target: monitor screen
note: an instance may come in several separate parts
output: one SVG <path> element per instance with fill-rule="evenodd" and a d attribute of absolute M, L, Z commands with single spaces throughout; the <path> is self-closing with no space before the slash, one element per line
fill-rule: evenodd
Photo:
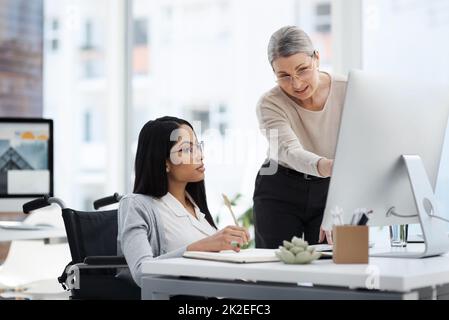
<path fill-rule="evenodd" d="M 426 176 L 421 179 L 421 189 L 429 183 L 432 192 L 436 187 L 449 115 L 449 94 L 447 87 L 419 79 L 406 79 L 402 76 L 385 75 L 354 70 L 349 75 L 344 107 L 342 115 L 334 164 L 323 221 L 323 228 L 330 230 L 340 212 L 344 223 L 350 223 L 354 212 L 364 208 L 373 212 L 369 221 L 369 226 L 381 226 L 415 224 L 419 222 L 417 201 L 422 204 L 411 184 L 409 166 L 402 156 L 419 156 L 425 169 Z"/>
<path fill-rule="evenodd" d="M 52 120 L 38 119 L 10 119 L 0 118 L 0 198 L 29 198 L 38 197 L 47 194 L 53 197 L 53 125 Z"/>

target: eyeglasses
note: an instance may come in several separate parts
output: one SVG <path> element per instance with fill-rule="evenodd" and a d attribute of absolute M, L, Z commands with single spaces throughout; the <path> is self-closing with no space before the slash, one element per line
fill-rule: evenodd
<path fill-rule="evenodd" d="M 303 81 L 309 79 L 312 75 L 314 70 L 315 62 L 315 54 L 311 55 L 312 60 L 311 64 L 307 67 L 303 68 L 296 73 L 292 76 L 285 76 L 278 78 L 276 78 L 276 82 L 281 86 L 285 86 L 292 85 L 293 83 L 293 79 L 295 78 L 300 81 Z"/>
<path fill-rule="evenodd" d="M 203 141 L 199 141 L 201 142 L 187 144 L 175 151 L 170 152 L 170 154 L 179 153 L 187 154 L 192 155 L 199 151 L 201 153 L 203 153 L 204 147 L 204 143 Z"/>

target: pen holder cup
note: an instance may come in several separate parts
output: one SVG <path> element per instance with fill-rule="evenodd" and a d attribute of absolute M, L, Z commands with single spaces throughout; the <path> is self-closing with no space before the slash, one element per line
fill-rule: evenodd
<path fill-rule="evenodd" d="M 333 226 L 333 262 L 337 264 L 367 264 L 369 260 L 369 226 L 357 226 L 348 225 L 344 226 Z"/>

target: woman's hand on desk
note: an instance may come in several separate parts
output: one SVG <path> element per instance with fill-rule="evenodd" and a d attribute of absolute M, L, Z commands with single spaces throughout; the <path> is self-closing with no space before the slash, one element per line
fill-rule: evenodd
<path fill-rule="evenodd" d="M 229 226 L 208 237 L 191 244 L 187 247 L 187 251 L 202 251 L 217 252 L 223 250 L 233 250 L 239 252 L 241 247 L 249 242 L 250 236 L 247 230 L 243 228 L 236 226 Z M 239 246 L 232 245 L 238 242 Z"/>
<path fill-rule="evenodd" d="M 321 158 L 319 161 L 317 166 L 318 172 L 322 177 L 327 178 L 331 176 L 332 175 L 333 165 L 334 160 L 330 160 L 325 158 Z"/>
<path fill-rule="evenodd" d="M 319 239 L 319 243 L 321 243 L 326 239 L 328 244 L 331 245 L 333 245 L 332 235 L 332 231 L 326 231 L 320 227 Z"/>

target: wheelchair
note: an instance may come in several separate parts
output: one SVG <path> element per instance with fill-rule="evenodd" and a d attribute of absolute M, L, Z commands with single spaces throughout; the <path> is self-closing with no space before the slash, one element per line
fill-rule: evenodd
<path fill-rule="evenodd" d="M 117 270 L 128 268 L 125 258 L 117 255 L 117 235 L 118 231 L 117 210 L 83 212 L 67 208 L 61 199 L 45 196 L 29 202 L 23 205 L 23 212 L 27 214 L 33 211 L 55 204 L 61 207 L 63 219 L 72 260 L 66 267 L 58 280 L 65 290 L 70 291 L 70 299 L 75 300 L 136 300 L 141 299 L 141 289 L 135 283 L 116 277 Z M 94 210 L 119 202 L 122 197 L 116 193 L 112 196 L 100 199 L 94 202 Z"/>

